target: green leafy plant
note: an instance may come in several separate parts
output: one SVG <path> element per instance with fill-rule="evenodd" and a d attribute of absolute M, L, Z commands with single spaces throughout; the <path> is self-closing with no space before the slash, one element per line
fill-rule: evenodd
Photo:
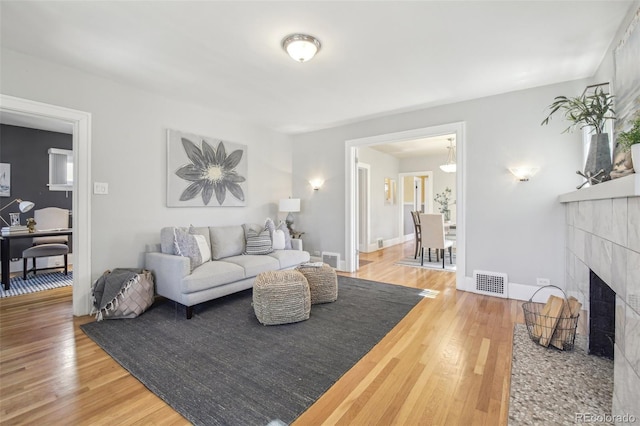
<path fill-rule="evenodd" d="M 630 146 L 640 143 L 640 113 L 638 113 L 633 121 L 633 127 L 629 130 L 625 132 L 620 133 L 617 138 L 618 143 L 623 147 L 626 152 L 632 147 Z"/>
<path fill-rule="evenodd" d="M 452 191 L 449 187 L 446 187 L 442 193 L 437 193 L 434 199 L 440 205 L 439 209 L 440 213 L 444 215 L 446 221 L 450 219 L 450 213 L 449 204 Z"/>
<path fill-rule="evenodd" d="M 571 131 L 575 128 L 593 127 L 595 133 L 599 134 L 604 133 L 604 127 L 606 120 L 616 120 L 615 113 L 613 106 L 613 102 L 614 96 L 606 93 L 600 88 L 596 88 L 593 94 L 587 95 L 585 91 L 580 97 L 569 98 L 565 96 L 559 96 L 554 98 L 554 102 L 549 106 L 550 112 L 546 118 L 542 121 L 541 125 L 548 124 L 552 116 L 559 111 L 563 113 L 565 119 L 573 123 L 562 132 L 565 133 Z"/>

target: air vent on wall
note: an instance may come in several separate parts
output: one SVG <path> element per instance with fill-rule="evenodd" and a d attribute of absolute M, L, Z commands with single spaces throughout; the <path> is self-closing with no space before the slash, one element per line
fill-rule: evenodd
<path fill-rule="evenodd" d="M 474 275 L 475 290 L 480 293 L 505 298 L 507 298 L 508 281 L 507 274 L 501 273 L 482 271 L 474 271 L 473 277 Z"/>
<path fill-rule="evenodd" d="M 332 267 L 337 269 L 339 265 L 340 261 L 340 254 L 338 253 L 326 252 L 322 252 L 322 262 L 327 264 Z"/>

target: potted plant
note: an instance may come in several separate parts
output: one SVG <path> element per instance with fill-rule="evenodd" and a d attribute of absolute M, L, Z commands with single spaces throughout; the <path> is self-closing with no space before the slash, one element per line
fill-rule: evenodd
<path fill-rule="evenodd" d="M 632 128 L 626 132 L 622 132 L 618 135 L 617 141 L 623 148 L 625 152 L 631 150 L 632 163 L 636 173 L 640 173 L 640 112 L 638 112 L 635 118 L 632 122 Z"/>
<path fill-rule="evenodd" d="M 444 215 L 444 220 L 449 222 L 450 218 L 450 211 L 449 207 L 450 197 L 453 191 L 448 187 L 441 193 L 436 194 L 434 200 L 440 205 L 439 209 L 440 213 Z"/>
<path fill-rule="evenodd" d="M 571 98 L 564 96 L 557 96 L 549 107 L 550 111 L 547 117 L 542 121 L 541 125 L 547 125 L 554 114 L 559 111 L 563 113 L 565 119 L 572 123 L 562 133 L 570 131 L 577 128 L 591 127 L 593 132 L 584 172 L 586 176 L 593 176 L 603 169 L 607 178 L 612 169 L 612 160 L 608 134 L 604 132 L 604 127 L 607 120 L 616 120 L 615 113 L 613 106 L 614 96 L 604 92 L 601 87 L 597 87 L 593 93 L 588 95 L 586 91 L 580 96 Z"/>

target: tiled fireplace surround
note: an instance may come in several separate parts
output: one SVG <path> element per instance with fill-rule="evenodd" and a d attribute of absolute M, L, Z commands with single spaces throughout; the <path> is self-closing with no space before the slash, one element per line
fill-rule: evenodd
<path fill-rule="evenodd" d="M 612 415 L 633 415 L 636 419 L 640 419 L 640 219 L 640 196 L 634 195 L 615 198 L 591 199 L 575 201 L 580 196 L 560 197 L 561 201 L 565 202 L 566 221 L 566 288 L 568 295 L 572 295 L 583 303 L 583 315 L 588 319 L 589 301 L 589 269 L 595 272 L 616 294 L 614 364 L 614 383 Z M 599 195 L 593 198 L 603 197 Z"/>

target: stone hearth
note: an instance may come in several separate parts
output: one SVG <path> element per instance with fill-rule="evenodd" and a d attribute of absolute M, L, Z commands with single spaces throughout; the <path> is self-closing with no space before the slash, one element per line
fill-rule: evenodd
<path fill-rule="evenodd" d="M 634 175 L 609 182 L 561 196 L 560 201 L 566 204 L 566 293 L 580 299 L 586 312 L 590 310 L 590 270 L 598 275 L 615 293 L 614 384 L 612 414 L 616 416 L 631 415 L 640 420 L 640 407 L 638 403 L 640 396 L 640 195 L 640 176 Z M 630 183 L 631 190 L 619 191 L 620 186 Z"/>

